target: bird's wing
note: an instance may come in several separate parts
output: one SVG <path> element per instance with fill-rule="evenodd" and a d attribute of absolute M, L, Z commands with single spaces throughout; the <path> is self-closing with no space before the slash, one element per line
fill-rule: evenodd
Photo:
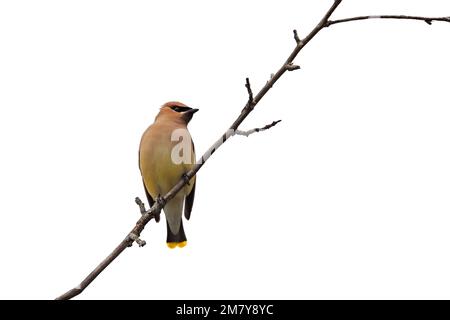
<path fill-rule="evenodd" d="M 193 206 L 195 196 L 196 178 L 195 176 L 195 180 L 190 193 L 186 196 L 185 200 L 184 213 L 186 219 L 189 220 L 191 215 L 191 213 Z M 193 161 L 195 161 L 195 146 L 192 140 L 191 139 L 192 145 L 192 150 L 194 157 L 193 156 Z"/>
<path fill-rule="evenodd" d="M 195 195 L 196 180 L 193 185 L 190 193 L 186 196 L 185 201 L 184 214 L 186 219 L 189 220 L 193 206 Z"/>
<path fill-rule="evenodd" d="M 149 204 L 150 208 L 152 207 L 155 201 L 154 200 L 150 194 L 149 193 L 145 185 L 145 182 L 143 181 L 145 191 Z"/>

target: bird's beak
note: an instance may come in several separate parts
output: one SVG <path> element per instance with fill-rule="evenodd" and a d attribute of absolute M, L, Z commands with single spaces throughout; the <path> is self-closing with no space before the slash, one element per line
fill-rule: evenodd
<path fill-rule="evenodd" d="M 189 122 L 192 118 L 193 114 L 197 112 L 198 111 L 200 110 L 198 109 L 191 109 L 187 111 L 182 114 L 182 116 L 186 123 L 190 123 Z"/>
<path fill-rule="evenodd" d="M 200 110 L 198 109 L 191 109 L 185 112 L 185 113 L 189 114 L 193 114 L 197 112 L 198 111 Z"/>

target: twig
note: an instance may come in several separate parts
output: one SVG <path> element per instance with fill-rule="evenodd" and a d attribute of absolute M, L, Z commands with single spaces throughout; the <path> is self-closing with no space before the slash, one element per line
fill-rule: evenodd
<path fill-rule="evenodd" d="M 280 120 L 276 120 L 278 121 L 273 121 L 272 123 L 260 128 L 256 128 L 246 131 L 237 130 L 235 131 L 235 135 L 240 135 L 245 136 L 247 137 L 256 132 L 259 132 L 267 130 L 273 127 L 280 122 L 282 121 Z"/>
<path fill-rule="evenodd" d="M 331 20 L 327 22 L 326 27 L 336 24 L 347 22 L 364 20 L 375 19 L 390 19 L 411 20 L 416 20 L 423 21 L 430 25 L 431 25 L 433 21 L 450 22 L 450 17 L 426 17 L 418 16 L 396 15 L 368 15 L 366 16 L 360 16 L 342 19 L 335 20 Z"/>
<path fill-rule="evenodd" d="M 253 106 L 255 105 L 254 101 L 253 94 L 250 83 L 249 78 L 246 78 L 246 82 L 245 87 L 247 88 L 248 96 L 248 104 L 246 105 Z"/>
<path fill-rule="evenodd" d="M 185 177 L 181 178 L 177 184 L 165 195 L 159 199 L 155 203 L 149 210 L 145 212 L 137 222 L 135 226 L 122 242 L 118 245 L 110 255 L 104 260 L 76 287 L 70 290 L 56 299 L 70 299 L 83 292 L 96 277 L 118 256 L 135 241 L 138 239 L 146 224 L 159 215 L 165 203 L 173 198 L 185 185 L 202 167 L 212 154 L 224 143 L 228 140 L 252 111 L 254 108 L 284 73 L 290 69 L 293 61 L 299 53 L 319 31 L 326 27 L 337 23 L 356 20 L 361 20 L 365 17 L 359 17 L 341 20 L 329 21 L 329 18 L 343 0 L 335 0 L 330 8 L 314 29 L 301 41 L 297 42 L 294 49 L 280 68 L 267 82 L 254 97 L 250 87 L 249 79 L 245 82 L 249 95 L 249 99 L 245 106 L 240 114 L 230 127 L 205 153 L 196 163 L 190 171 L 186 173 Z M 417 20 L 432 21 L 448 21 L 448 18 L 423 18 L 421 17 Z M 389 17 L 387 16 L 377 16 L 380 17 Z"/>
<path fill-rule="evenodd" d="M 139 197 L 136 197 L 135 200 L 136 204 L 139 206 L 140 212 L 141 214 L 145 214 L 146 211 L 145 206 L 145 205 Z"/>
<path fill-rule="evenodd" d="M 288 63 L 286 66 L 287 71 L 294 71 L 300 69 L 300 66 L 296 65 L 295 65 L 292 63 Z"/>
<path fill-rule="evenodd" d="M 132 233 L 131 232 L 129 236 L 130 238 L 130 239 L 136 242 L 139 246 L 140 247 L 142 247 L 146 245 L 146 241 L 145 241 L 141 239 L 136 235 Z"/>
<path fill-rule="evenodd" d="M 299 37 L 296 29 L 293 30 L 294 36 L 294 38 L 297 44 L 299 44 L 301 41 L 300 37 Z"/>

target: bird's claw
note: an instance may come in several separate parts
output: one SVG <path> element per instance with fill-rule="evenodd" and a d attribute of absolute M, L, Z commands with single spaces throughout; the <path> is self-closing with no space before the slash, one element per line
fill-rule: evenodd
<path fill-rule="evenodd" d="M 156 212 L 158 213 L 154 213 L 154 218 L 156 223 L 159 223 L 160 219 L 160 212 Z"/>
<path fill-rule="evenodd" d="M 161 208 L 165 206 L 166 202 L 166 200 L 164 198 L 159 195 L 158 196 L 156 199 L 157 203 L 161 206 Z M 160 221 L 160 211 L 156 212 L 154 214 L 155 221 L 158 222 Z"/>
<path fill-rule="evenodd" d="M 166 200 L 162 197 L 159 195 L 156 200 L 158 203 L 159 204 L 163 207 L 165 206 L 166 202 Z"/>
<path fill-rule="evenodd" d="M 189 183 L 190 180 L 186 173 L 183 173 L 182 176 L 183 180 L 185 181 L 187 185 L 190 185 L 190 181 Z"/>

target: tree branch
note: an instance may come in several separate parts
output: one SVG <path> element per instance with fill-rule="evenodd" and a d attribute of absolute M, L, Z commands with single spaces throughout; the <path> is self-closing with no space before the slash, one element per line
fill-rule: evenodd
<path fill-rule="evenodd" d="M 56 299 L 62 300 L 70 299 L 83 292 L 98 275 L 127 248 L 132 245 L 135 241 L 142 245 L 143 241 L 138 238 L 147 224 L 153 219 L 158 217 L 164 205 L 176 195 L 202 167 L 212 154 L 236 132 L 241 123 L 245 120 L 255 107 L 284 73 L 290 71 L 300 68 L 294 65 L 293 61 L 301 50 L 314 38 L 319 31 L 328 26 L 342 22 L 367 19 L 364 17 L 358 17 L 340 20 L 328 21 L 332 14 L 343 0 L 334 0 L 332 5 L 317 25 L 305 38 L 301 40 L 295 31 L 294 36 L 296 42 L 296 46 L 276 73 L 271 76 L 271 77 L 258 93 L 254 97 L 250 86 L 250 82 L 246 78 L 246 87 L 249 95 L 249 99 L 239 115 L 229 128 L 205 153 L 196 163 L 190 171 L 165 195 L 157 200 L 152 207 L 147 211 L 137 202 L 141 211 L 144 211 L 134 227 L 120 244 L 115 248 L 111 254 L 107 257 L 76 287 L 70 290 Z M 448 21 L 448 18 L 433 18 L 411 17 L 410 19 L 429 21 Z M 262 128 L 252 129 L 256 132 L 268 129 L 279 123 L 275 122 Z M 379 17 L 395 17 L 393 16 L 376 16 Z"/>
<path fill-rule="evenodd" d="M 342 19 L 335 20 L 331 20 L 327 22 L 326 27 L 336 24 L 355 21 L 374 19 L 389 19 L 410 20 L 416 20 L 423 21 L 431 26 L 433 21 L 450 22 L 450 17 L 424 17 L 418 16 L 396 15 L 369 15 L 367 16 L 360 16 Z"/>
<path fill-rule="evenodd" d="M 264 131 L 269 129 L 273 127 L 280 122 L 282 121 L 280 120 L 276 120 L 278 121 L 273 121 L 272 123 L 260 128 L 256 128 L 249 130 L 245 131 L 237 130 L 233 133 L 236 135 L 240 135 L 248 137 L 249 136 L 254 133 Z"/>

